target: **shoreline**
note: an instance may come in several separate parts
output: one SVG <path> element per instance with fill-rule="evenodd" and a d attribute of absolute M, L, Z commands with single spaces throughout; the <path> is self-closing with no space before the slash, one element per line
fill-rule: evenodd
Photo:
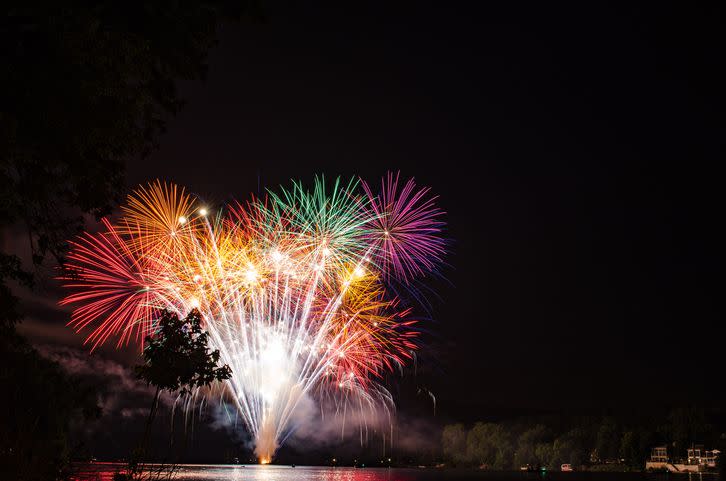
<path fill-rule="evenodd" d="M 673 472 L 653 470 L 637 470 L 633 469 L 621 470 L 609 470 L 585 469 L 570 471 L 551 470 L 535 471 L 511 470 L 492 470 L 473 467 L 437 466 L 378 466 L 374 465 L 368 466 L 340 465 L 336 466 L 326 465 L 310 465 L 242 463 L 189 463 L 169 464 L 155 462 L 146 464 L 146 466 L 153 467 L 173 466 L 177 468 L 232 468 L 255 469 L 352 469 L 375 470 L 391 469 L 402 470 L 412 470 L 417 471 L 421 470 L 450 471 L 512 474 L 518 473 L 524 476 L 534 475 L 538 476 L 560 474 L 567 475 L 584 473 L 591 474 L 649 474 L 656 475 L 660 474 L 677 475 L 712 475 L 719 476 L 719 471 L 683 472 Z M 123 468 L 128 464 L 124 461 L 73 461 L 71 465 L 81 467 L 102 466 Z"/>

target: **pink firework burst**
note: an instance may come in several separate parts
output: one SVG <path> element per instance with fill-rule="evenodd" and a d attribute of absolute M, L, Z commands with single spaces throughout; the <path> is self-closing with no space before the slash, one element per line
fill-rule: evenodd
<path fill-rule="evenodd" d="M 375 213 L 369 225 L 369 234 L 377 246 L 376 261 L 381 267 L 384 273 L 406 283 L 416 277 L 436 270 L 445 252 L 445 241 L 440 235 L 445 224 L 440 218 L 445 213 L 435 205 L 436 196 L 429 196 L 429 188 L 417 188 L 414 179 L 409 179 L 400 188 L 399 181 L 399 174 L 390 172 L 382 179 L 380 193 L 375 193 L 371 187 L 363 180 L 362 185 L 369 199 L 370 207 Z"/>

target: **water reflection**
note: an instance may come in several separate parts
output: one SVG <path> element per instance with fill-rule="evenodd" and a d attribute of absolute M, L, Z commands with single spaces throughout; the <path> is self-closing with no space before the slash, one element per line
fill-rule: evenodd
<path fill-rule="evenodd" d="M 263 465 L 185 465 L 180 467 L 172 479 L 190 481 L 294 481 L 413 481 L 418 478 L 401 470 L 381 469 L 371 469 L 312 467 L 301 467 L 293 468 L 289 466 Z M 77 481 L 112 481 L 114 473 L 123 468 L 123 465 L 108 463 L 97 463 L 81 467 L 78 474 L 72 478 Z"/>
<path fill-rule="evenodd" d="M 483 471 L 471 469 L 408 469 L 329 467 L 296 467 L 273 465 L 182 465 L 172 479 L 187 481 L 382 481 L 459 481 L 472 480 L 485 481 L 717 481 L 717 476 L 705 477 L 678 475 L 668 475 L 653 473 L 559 472 L 536 473 Z M 113 481 L 113 475 L 124 465 L 109 463 L 96 463 L 89 465 L 81 466 L 77 476 L 71 478 L 77 481 Z"/>
<path fill-rule="evenodd" d="M 231 466 L 207 467 L 200 469 L 193 467 L 185 468 L 178 473 L 176 479 L 191 481 L 212 481 L 223 480 L 235 481 L 239 480 L 262 481 L 289 481 L 293 480 L 308 481 L 366 481 L 401 480 L 412 479 L 405 477 L 398 477 L 392 478 L 389 470 L 381 470 L 346 468 L 329 468 L 307 467 L 292 468 L 285 466 L 266 465 L 262 466 Z"/>

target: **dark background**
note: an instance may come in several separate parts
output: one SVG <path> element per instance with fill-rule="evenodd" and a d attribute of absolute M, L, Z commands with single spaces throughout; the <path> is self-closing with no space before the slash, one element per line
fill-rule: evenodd
<path fill-rule="evenodd" d="M 440 196 L 452 242 L 444 279 L 434 283 L 433 311 L 419 373 L 397 383 L 402 416 L 433 416 L 416 388 L 428 388 L 437 396 L 437 420 L 473 421 L 501 416 L 549 412 L 601 412 L 614 409 L 672 405 L 723 406 L 724 318 L 721 302 L 724 242 L 722 177 L 715 172 L 724 155 L 724 9 L 691 5 L 554 5 L 550 3 L 493 5 L 362 3 L 358 4 L 270 2 L 265 5 L 265 21 L 222 25 L 218 46 L 211 52 L 207 80 L 180 84 L 188 105 L 173 120 L 152 157 L 127 163 L 127 187 L 158 178 L 183 184 L 213 207 L 296 179 L 311 180 L 314 174 L 358 176 L 373 183 L 388 170 L 401 171 Z M 39 309 L 49 332 L 68 314 Z"/>

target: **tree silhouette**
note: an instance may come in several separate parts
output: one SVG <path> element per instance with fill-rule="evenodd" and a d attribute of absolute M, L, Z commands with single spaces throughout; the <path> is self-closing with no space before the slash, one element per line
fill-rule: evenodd
<path fill-rule="evenodd" d="M 0 399 L 0 411 L 4 416 L 0 426 L 0 478 L 7 479 L 24 478 L 50 479 L 70 457 L 67 441 L 71 416 L 65 407 L 80 406 L 87 395 L 68 388 L 54 410 L 45 407 L 58 386 L 75 386 L 65 372 L 49 361 L 44 363 L 36 352 L 14 329 L 22 317 L 15 286 L 33 287 L 37 269 L 48 256 L 62 262 L 68 240 L 80 232 L 85 220 L 107 215 L 122 197 L 125 160 L 145 156 L 155 147 L 168 119 L 181 109 L 183 102 L 177 90 L 177 81 L 203 78 L 207 53 L 214 44 L 217 25 L 222 21 L 258 11 L 254 1 L 150 2 L 143 4 L 97 0 L 76 4 L 53 2 L 24 2 L 9 0 L 0 7 L 0 167 L 0 367 L 0 377 L 4 391 Z M 32 432 L 34 444 L 21 445 L 20 434 Z M 30 250 L 28 259 L 20 254 Z"/>
<path fill-rule="evenodd" d="M 220 355 L 217 349 L 209 353 L 208 342 L 208 334 L 201 328 L 201 317 L 198 310 L 194 309 L 182 320 L 175 314 L 168 311 L 163 311 L 154 334 L 146 338 L 146 346 L 143 352 L 144 364 L 137 366 L 135 370 L 137 377 L 160 390 L 185 394 L 189 393 L 196 388 L 208 386 L 215 381 L 221 381 L 231 378 L 231 369 L 226 365 L 217 367 Z"/>
<path fill-rule="evenodd" d="M 231 370 L 228 365 L 218 366 L 220 354 L 218 350 L 210 351 L 208 345 L 208 334 L 202 329 L 200 313 L 195 308 L 182 320 L 175 314 L 165 310 L 159 319 L 155 332 L 146 338 L 146 346 L 143 352 L 144 364 L 136 366 L 136 376 L 156 388 L 143 439 L 137 457 L 144 456 L 152 423 L 158 410 L 160 392 L 165 391 L 188 395 L 198 388 L 206 387 L 217 381 L 223 381 L 231 377 Z M 137 471 L 137 460 L 133 460 L 131 468 L 132 473 Z"/>
<path fill-rule="evenodd" d="M 215 0 L 199 2 L 151 2 L 141 5 L 99 0 L 75 4 L 52 2 L 19 2 L 10 0 L 0 10 L 0 139 L 0 228 L 14 227 L 22 234 L 12 236 L 30 242 L 33 264 L 41 264 L 48 254 L 62 261 L 67 240 L 78 233 L 86 218 L 106 216 L 122 197 L 124 162 L 128 159 L 146 156 L 153 150 L 170 117 L 178 113 L 183 104 L 177 89 L 177 81 L 200 79 L 206 74 L 206 55 L 215 42 L 217 26 L 223 19 L 240 17 L 243 12 L 257 11 L 252 2 Z M 22 266 L 19 259 L 20 243 L 4 241 L 0 247 L 0 299 L 3 309 L 0 323 L 15 322 L 19 319 L 7 281 L 29 276 L 32 271 Z"/>
<path fill-rule="evenodd" d="M 42 356 L 16 333 L 0 336 L 0 386 L 4 387 L 0 401 L 0 410 L 2 418 L 0 422 L 0 479 L 45 480 L 55 479 L 66 474 L 72 452 L 69 445 L 69 426 L 71 422 L 82 423 L 89 422 L 100 415 L 97 387 L 81 377 L 68 375 L 57 363 Z"/>

